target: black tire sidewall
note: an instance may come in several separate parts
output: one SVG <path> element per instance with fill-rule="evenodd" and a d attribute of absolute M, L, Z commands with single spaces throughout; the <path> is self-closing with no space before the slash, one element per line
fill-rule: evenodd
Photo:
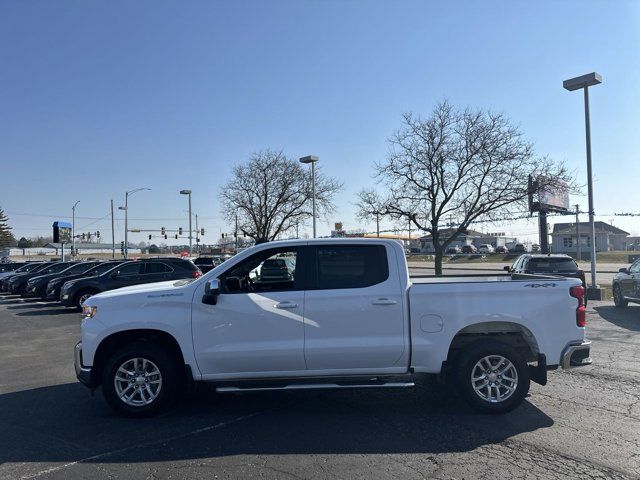
<path fill-rule="evenodd" d="M 623 308 L 627 307 L 628 304 L 629 303 L 622 298 L 622 293 L 619 286 L 615 285 L 613 288 L 614 305 L 619 308 Z M 618 295 L 616 295 L 616 292 L 618 292 Z"/>
<path fill-rule="evenodd" d="M 471 345 L 464 350 L 456 363 L 456 382 L 459 392 L 471 407 L 482 413 L 505 413 L 512 410 L 521 404 L 529 390 L 530 384 L 529 368 L 524 358 L 508 345 L 497 341 L 482 341 Z M 481 358 L 491 355 L 499 355 L 509 359 L 516 368 L 518 375 L 518 384 L 514 393 L 505 401 L 497 403 L 491 403 L 479 397 L 473 388 L 470 379 L 472 369 Z"/>
<path fill-rule="evenodd" d="M 176 398 L 179 385 L 179 378 L 177 366 L 172 355 L 163 348 L 148 342 L 136 342 L 114 352 L 106 361 L 102 377 L 102 389 L 105 399 L 109 405 L 122 415 L 133 417 L 145 417 L 155 415 L 170 406 Z M 127 360 L 136 357 L 145 358 L 153 362 L 158 368 L 162 376 L 162 385 L 159 395 L 151 404 L 138 407 L 128 405 L 119 398 L 115 390 L 114 379 L 117 369 Z"/>

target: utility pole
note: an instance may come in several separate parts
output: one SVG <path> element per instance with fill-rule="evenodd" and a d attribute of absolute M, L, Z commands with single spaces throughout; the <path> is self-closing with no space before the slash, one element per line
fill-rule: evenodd
<path fill-rule="evenodd" d="M 79 200 L 73 205 L 72 210 L 72 242 L 71 255 L 72 259 L 76 259 L 75 235 L 75 211 L 77 204 L 81 202 Z"/>
<path fill-rule="evenodd" d="M 198 225 L 198 215 L 196 214 L 194 214 L 196 221 L 196 249 L 199 256 L 200 253 L 199 234 Z"/>
<path fill-rule="evenodd" d="M 114 221 L 114 210 L 113 199 L 111 199 L 111 223 L 112 243 L 112 258 L 115 259 L 115 242 Z"/>
<path fill-rule="evenodd" d="M 579 212 L 579 205 L 577 204 L 575 205 L 576 211 L 576 219 L 577 241 L 577 260 L 580 261 L 581 259 L 581 242 L 580 233 Z"/>
<path fill-rule="evenodd" d="M 375 212 L 376 216 L 376 226 L 377 238 L 381 237 L 380 236 L 379 218 L 379 211 L 377 211 Z"/>

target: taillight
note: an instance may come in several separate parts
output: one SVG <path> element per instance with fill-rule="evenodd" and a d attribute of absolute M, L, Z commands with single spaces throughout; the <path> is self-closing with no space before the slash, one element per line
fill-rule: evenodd
<path fill-rule="evenodd" d="M 576 325 L 579 327 L 586 327 L 586 318 L 585 295 L 585 291 L 584 287 L 580 286 L 575 286 L 570 288 L 570 296 L 578 299 L 579 302 L 576 311 Z"/>
<path fill-rule="evenodd" d="M 199 278 L 202 274 L 203 273 L 199 270 L 196 270 L 192 272 L 192 277 L 195 278 Z"/>

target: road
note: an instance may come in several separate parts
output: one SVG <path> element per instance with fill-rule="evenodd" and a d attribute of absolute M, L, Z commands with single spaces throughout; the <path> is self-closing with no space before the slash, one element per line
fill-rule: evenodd
<path fill-rule="evenodd" d="M 79 336 L 79 315 L 49 304 L 0 296 L 0 479 L 180 479 L 189 478 L 358 479 L 597 478 L 639 478 L 640 470 L 640 306 L 617 310 L 608 302 L 591 302 L 588 310 L 589 334 L 594 343 L 594 366 L 567 372 L 551 372 L 547 387 L 533 385 L 530 395 L 521 407 L 504 416 L 477 415 L 453 395 L 429 382 L 413 390 L 266 393 L 220 396 L 205 388 L 164 416 L 138 421 L 115 416 L 105 403 L 99 391 L 93 396 L 73 379 L 72 349 Z"/>
<path fill-rule="evenodd" d="M 443 273 L 446 275 L 464 275 L 481 273 L 486 274 L 496 273 L 505 274 L 503 267 L 510 263 L 461 263 L 455 264 L 443 264 Z M 610 287 L 615 273 L 626 264 L 598 264 L 596 273 L 598 285 Z M 433 262 L 415 261 L 408 261 L 409 270 L 411 275 L 431 275 L 435 274 Z M 590 268 L 587 264 L 581 265 L 585 272 L 588 284 L 590 281 Z"/>

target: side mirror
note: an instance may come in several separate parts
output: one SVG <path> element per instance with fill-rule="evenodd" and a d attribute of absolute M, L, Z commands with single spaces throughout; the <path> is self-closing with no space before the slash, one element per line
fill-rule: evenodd
<path fill-rule="evenodd" d="M 202 303 L 210 305 L 216 305 L 217 303 L 218 297 L 220 293 L 220 284 L 218 278 L 207 281 L 205 285 L 205 290 L 204 294 L 202 298 Z"/>
<path fill-rule="evenodd" d="M 626 268 L 620 268 L 619 271 L 619 273 L 629 274 L 629 270 Z"/>
<path fill-rule="evenodd" d="M 503 267 L 504 271 L 509 272 L 511 272 L 511 267 L 507 266 L 505 266 Z"/>

